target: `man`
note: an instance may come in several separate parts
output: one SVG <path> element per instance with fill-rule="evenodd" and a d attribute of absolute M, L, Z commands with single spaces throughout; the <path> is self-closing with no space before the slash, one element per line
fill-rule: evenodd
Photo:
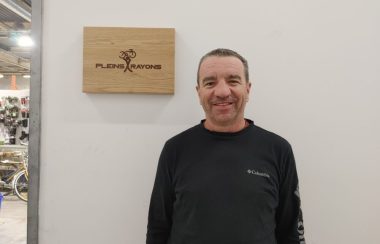
<path fill-rule="evenodd" d="M 244 118 L 244 111 L 251 89 L 247 61 L 236 52 L 226 49 L 217 49 L 208 53 L 200 60 L 198 71 L 197 92 L 206 117 L 201 123 L 181 133 L 167 141 L 160 156 L 150 204 L 146 244 L 296 244 L 304 244 L 302 218 L 298 188 L 298 181 L 294 158 L 291 147 L 286 140 L 255 125 L 252 120 Z"/>

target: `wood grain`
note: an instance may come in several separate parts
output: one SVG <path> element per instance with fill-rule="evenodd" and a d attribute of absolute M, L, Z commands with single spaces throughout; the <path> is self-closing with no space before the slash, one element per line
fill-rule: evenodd
<path fill-rule="evenodd" d="M 139 93 L 170 94 L 174 94 L 174 85 L 175 69 L 174 65 L 175 45 L 175 30 L 172 28 L 134 28 L 112 27 L 84 27 L 83 52 L 83 92 L 90 93 Z M 128 66 L 127 70 L 124 69 Z"/>

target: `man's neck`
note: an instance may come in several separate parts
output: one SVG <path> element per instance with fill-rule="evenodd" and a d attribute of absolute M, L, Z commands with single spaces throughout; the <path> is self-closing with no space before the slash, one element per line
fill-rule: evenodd
<path fill-rule="evenodd" d="M 244 118 L 233 124 L 222 125 L 213 123 L 211 122 L 213 121 L 205 119 L 204 126 L 207 130 L 217 132 L 223 132 L 232 133 L 240 131 L 249 126 L 249 123 Z"/>

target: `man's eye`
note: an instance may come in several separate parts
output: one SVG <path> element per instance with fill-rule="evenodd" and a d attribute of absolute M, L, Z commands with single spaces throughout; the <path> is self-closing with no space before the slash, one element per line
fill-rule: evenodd
<path fill-rule="evenodd" d="M 237 80 L 230 80 L 229 83 L 232 84 L 239 84 L 239 81 Z"/>
<path fill-rule="evenodd" d="M 204 83 L 204 86 L 207 87 L 213 86 L 214 82 L 208 82 Z"/>

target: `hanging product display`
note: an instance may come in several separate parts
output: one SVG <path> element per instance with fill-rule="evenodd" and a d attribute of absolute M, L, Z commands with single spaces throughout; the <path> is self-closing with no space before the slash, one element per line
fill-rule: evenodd
<path fill-rule="evenodd" d="M 27 96 L 22 97 L 12 96 L 7 96 L 0 99 L 0 145 L 4 144 L 11 145 L 21 144 L 22 145 L 28 145 L 28 141 L 29 129 L 28 125 L 29 111 L 29 97 Z"/>

